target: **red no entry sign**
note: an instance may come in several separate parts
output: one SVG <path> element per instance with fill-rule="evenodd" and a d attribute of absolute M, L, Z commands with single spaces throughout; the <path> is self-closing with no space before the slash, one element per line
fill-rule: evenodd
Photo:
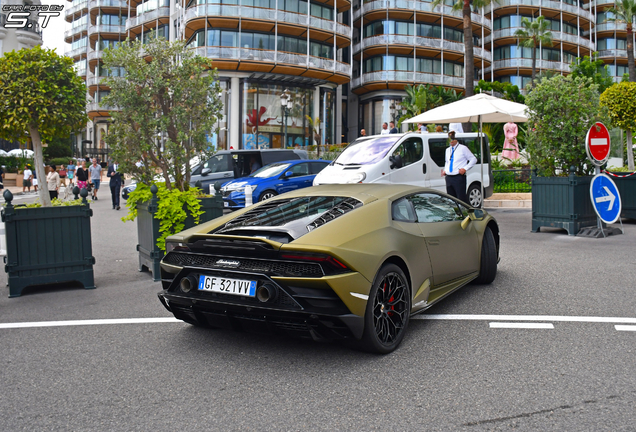
<path fill-rule="evenodd" d="M 609 157 L 610 149 L 610 137 L 609 132 L 604 123 L 596 122 L 589 130 L 586 137 L 586 149 L 588 157 L 594 165 L 601 165 L 606 162 Z"/>

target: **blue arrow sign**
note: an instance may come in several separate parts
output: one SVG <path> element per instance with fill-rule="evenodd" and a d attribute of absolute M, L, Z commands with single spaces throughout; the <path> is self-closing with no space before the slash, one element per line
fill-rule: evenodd
<path fill-rule="evenodd" d="M 605 174 L 598 174 L 591 180 L 590 192 L 591 200 L 598 217 L 604 222 L 608 224 L 616 223 L 620 215 L 622 207 L 619 191 L 611 178 Z"/>

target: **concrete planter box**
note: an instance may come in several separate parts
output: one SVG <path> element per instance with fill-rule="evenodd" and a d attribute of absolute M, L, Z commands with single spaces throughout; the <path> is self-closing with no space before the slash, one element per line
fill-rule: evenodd
<path fill-rule="evenodd" d="M 636 219 L 636 174 L 628 177 L 612 177 L 620 193 L 622 208 L 621 216 L 625 218 L 632 218 Z M 614 175 L 625 175 L 625 173 L 617 172 Z"/>
<path fill-rule="evenodd" d="M 5 177 L 3 183 L 5 187 L 12 186 L 22 186 L 22 175 L 20 175 L 18 180 L 18 174 L 14 173 L 5 173 Z M 20 181 L 20 184 L 18 184 L 18 181 Z"/>
<path fill-rule="evenodd" d="M 93 270 L 95 259 L 92 255 L 91 230 L 90 219 L 92 212 L 88 203 L 78 206 L 27 208 L 14 207 L 11 203 L 13 196 L 7 189 L 3 195 L 7 203 L 2 212 L 2 220 L 5 224 L 7 251 L 5 259 L 5 272 L 8 273 L 9 297 L 19 297 L 26 286 L 50 284 L 76 281 L 82 283 L 85 289 L 95 289 Z M 61 252 L 61 245 L 71 244 L 74 246 Z M 88 194 L 83 189 L 84 197 Z"/>
<path fill-rule="evenodd" d="M 538 177 L 533 171 L 532 180 L 532 232 L 537 232 L 543 227 L 561 228 L 566 229 L 569 235 L 576 235 L 584 227 L 597 225 L 597 216 L 592 205 L 589 193 L 592 176 L 575 176 L 572 169 L 568 177 Z"/>
<path fill-rule="evenodd" d="M 152 274 L 154 282 L 161 281 L 160 262 L 164 255 L 164 251 L 157 246 L 157 241 L 161 236 L 159 231 L 160 221 L 153 216 L 157 213 L 158 199 L 156 194 L 158 190 L 155 185 L 150 187 L 154 197 L 149 201 L 137 204 L 137 214 L 138 242 L 137 249 L 139 257 L 139 272 L 149 270 Z M 200 218 L 200 223 L 204 223 L 223 215 L 223 203 L 222 196 L 217 192 L 216 196 L 203 198 L 200 199 L 202 207 L 204 211 Z M 193 218 L 189 215 L 186 220 L 184 229 L 188 229 L 195 226 Z"/>

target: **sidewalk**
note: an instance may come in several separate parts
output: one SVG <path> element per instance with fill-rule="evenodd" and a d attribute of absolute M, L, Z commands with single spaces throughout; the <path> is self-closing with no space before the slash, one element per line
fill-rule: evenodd
<path fill-rule="evenodd" d="M 484 201 L 484 208 L 532 208 L 532 193 L 495 193 Z"/>

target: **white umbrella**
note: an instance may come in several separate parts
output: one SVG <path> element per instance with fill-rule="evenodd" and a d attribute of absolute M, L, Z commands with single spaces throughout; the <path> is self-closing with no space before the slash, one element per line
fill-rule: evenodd
<path fill-rule="evenodd" d="M 481 162 L 481 190 L 482 206 L 484 197 L 483 190 L 483 146 L 482 123 L 525 122 L 529 119 L 526 114 L 527 109 L 526 105 L 502 99 L 484 93 L 480 93 L 464 99 L 445 105 L 435 108 L 412 118 L 403 121 L 402 123 L 454 123 L 479 122 Z"/>
<path fill-rule="evenodd" d="M 8 152 L 8 155 L 12 156 L 21 157 L 33 157 L 34 152 L 32 150 L 26 149 L 13 149 Z"/>
<path fill-rule="evenodd" d="M 0 150 L 0 156 L 5 157 L 10 155 L 5 151 L 1 149 Z"/>

